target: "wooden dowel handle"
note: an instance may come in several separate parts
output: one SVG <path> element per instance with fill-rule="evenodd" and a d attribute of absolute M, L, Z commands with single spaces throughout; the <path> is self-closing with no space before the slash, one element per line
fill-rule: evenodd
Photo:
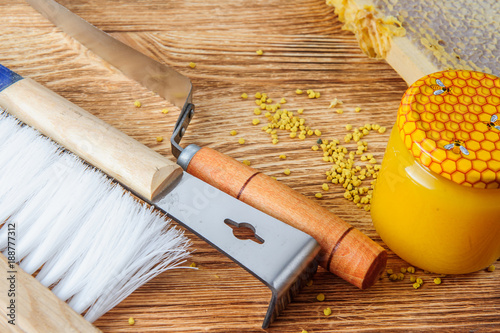
<path fill-rule="evenodd" d="M 320 259 L 320 265 L 347 281 L 362 289 L 372 286 L 386 266 L 387 254 L 383 248 L 368 237 L 320 205 L 279 182 L 231 158 L 212 149 L 206 147 L 199 150 L 192 158 L 187 168 L 187 172 L 252 206 L 314 237 L 321 246 Z"/>
<path fill-rule="evenodd" d="M 33 277 L 25 272 L 15 264 L 8 263 L 6 257 L 0 254 L 0 289 L 2 292 L 0 299 L 0 331 L 5 332 L 24 332 L 37 333 L 52 332 L 56 333 L 77 332 L 91 332 L 96 333 L 101 331 L 95 327 L 72 309 L 68 304 L 62 301 L 49 290 Z"/>
<path fill-rule="evenodd" d="M 146 200 L 150 200 L 158 194 L 183 172 L 178 165 L 135 140 L 48 89 L 30 79 L 25 78 L 0 91 L 0 106 L 19 119 L 44 134 L 87 161 L 87 162 L 100 169 Z"/>

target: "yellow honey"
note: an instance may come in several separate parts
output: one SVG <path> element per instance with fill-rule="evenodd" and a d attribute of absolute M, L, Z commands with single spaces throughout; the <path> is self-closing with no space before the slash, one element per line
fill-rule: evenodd
<path fill-rule="evenodd" d="M 403 259 L 415 266 L 435 273 L 452 274 L 469 273 L 486 267 L 500 256 L 500 79 L 491 75 L 475 72 L 450 70 L 429 75 L 415 82 L 404 94 L 399 110 L 396 124 L 393 128 L 373 195 L 371 209 L 374 226 L 386 245 Z"/>

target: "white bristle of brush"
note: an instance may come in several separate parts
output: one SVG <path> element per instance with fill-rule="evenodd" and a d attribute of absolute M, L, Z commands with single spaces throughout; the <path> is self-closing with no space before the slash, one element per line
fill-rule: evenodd
<path fill-rule="evenodd" d="M 138 202 L 120 186 L 112 182 L 106 175 L 82 162 L 79 158 L 63 149 L 28 126 L 22 126 L 17 119 L 0 110 L 0 224 L 8 221 L 15 224 L 15 247 L 16 259 L 22 269 L 31 274 L 41 269 L 35 277 L 79 313 L 86 312 L 84 318 L 92 322 L 114 307 L 136 289 L 157 275 L 169 269 L 181 267 L 189 255 L 190 242 L 180 229 L 171 226 L 169 221 L 149 207 Z M 8 238 L 7 228 L 5 224 L 0 230 L 0 251 L 6 251 Z"/>

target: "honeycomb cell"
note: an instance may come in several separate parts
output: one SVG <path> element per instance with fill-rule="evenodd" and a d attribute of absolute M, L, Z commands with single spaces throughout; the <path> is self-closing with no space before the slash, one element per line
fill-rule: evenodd
<path fill-rule="evenodd" d="M 456 138 L 465 142 L 469 140 L 470 140 L 470 136 L 468 132 L 464 131 L 458 131 L 456 134 Z"/>
<path fill-rule="evenodd" d="M 483 108 L 481 106 L 473 104 L 470 105 L 466 107 L 468 111 L 468 112 L 479 115 L 482 113 L 483 113 Z"/>
<path fill-rule="evenodd" d="M 463 173 L 459 171 L 455 171 L 452 175 L 451 173 L 451 180 L 452 180 L 456 183 L 460 184 L 464 182 L 466 178 L 464 173 Z"/>
<path fill-rule="evenodd" d="M 457 77 L 461 78 L 465 80 L 469 79 L 471 76 L 471 72 L 469 71 L 457 71 Z"/>
<path fill-rule="evenodd" d="M 485 139 L 484 134 L 478 131 L 474 131 L 474 132 L 469 135 L 471 135 L 471 139 L 475 140 L 479 142 L 484 140 Z"/>
<path fill-rule="evenodd" d="M 468 132 L 463 134 L 467 134 L 467 138 L 468 140 L 469 136 L 467 133 L 471 132 L 475 130 L 473 124 L 469 122 L 461 122 L 459 126 L 462 131 L 466 132 Z"/>
<path fill-rule="evenodd" d="M 471 140 L 469 140 L 466 144 L 466 146 L 468 150 L 477 151 L 480 149 L 480 145 L 477 141 Z"/>
<path fill-rule="evenodd" d="M 497 112 L 497 110 L 495 106 L 488 104 L 482 108 L 483 112 L 484 112 L 490 115 L 495 115 Z"/>
<path fill-rule="evenodd" d="M 467 81 L 461 78 L 457 78 L 452 81 L 453 85 L 454 86 L 459 87 L 463 87 L 467 86 Z"/>
<path fill-rule="evenodd" d="M 444 96 L 444 100 L 446 104 L 454 105 L 454 104 L 458 103 L 458 99 L 457 96 L 462 95 L 462 92 L 460 88 L 455 88 L 454 90 L 454 94 L 448 94 Z"/>
<path fill-rule="evenodd" d="M 491 105 L 499 105 L 500 103 L 500 97 L 496 96 L 489 96 L 485 99 L 487 99 L 487 103 Z"/>
<path fill-rule="evenodd" d="M 466 178 L 466 181 L 471 184 L 473 184 L 479 181 L 481 177 L 481 173 L 475 170 L 471 170 L 465 174 Z"/>
<path fill-rule="evenodd" d="M 423 153 L 420 151 L 419 159 L 421 164 L 427 167 L 432 163 L 432 158 L 427 154 Z M 418 146 L 416 145 L 414 146 L 418 148 Z"/>
<path fill-rule="evenodd" d="M 500 132 L 493 130 L 491 130 L 484 133 L 486 140 L 487 140 L 492 143 L 500 140 Z"/>
<path fill-rule="evenodd" d="M 472 87 L 469 86 L 462 89 L 463 95 L 461 96 L 470 97 L 468 98 L 475 96 L 477 93 L 476 89 Z M 460 96 L 459 99 L 460 101 Z"/>
<path fill-rule="evenodd" d="M 496 150 L 492 152 L 491 153 L 492 159 L 500 162 L 500 150 L 496 149 L 498 150 Z"/>
<path fill-rule="evenodd" d="M 455 170 L 456 172 L 456 163 L 450 160 L 446 160 L 440 165 L 442 165 L 443 171 L 449 174 L 452 174 Z"/>
<path fill-rule="evenodd" d="M 451 107 L 451 110 L 445 110 L 448 112 L 437 112 L 435 115 L 435 119 L 441 122 L 446 122 L 450 119 L 449 116 L 449 112 L 450 114 L 453 110 L 453 107 L 449 106 Z M 447 106 L 447 104 L 442 104 L 442 106 Z M 443 109 L 442 111 L 444 111 Z"/>
<path fill-rule="evenodd" d="M 480 85 L 481 85 L 479 80 L 475 79 L 471 79 L 467 81 L 467 85 L 470 87 L 475 88 L 480 87 Z"/>
<path fill-rule="evenodd" d="M 403 129 L 406 134 L 410 134 L 414 132 L 416 129 L 416 124 L 413 122 L 408 122 L 404 124 Z"/>
<path fill-rule="evenodd" d="M 494 81 L 492 79 L 488 78 L 484 78 L 482 81 L 482 86 L 487 88 L 491 88 L 494 87 Z"/>
<path fill-rule="evenodd" d="M 424 112 L 422 115 L 422 119 L 423 121 L 428 123 L 434 121 L 435 119 L 435 114 L 430 112 Z"/>
<path fill-rule="evenodd" d="M 475 95 L 477 96 L 473 96 L 472 99 L 474 104 L 482 106 L 486 104 L 487 102 L 486 98 L 487 97 L 481 96 Z"/>
<path fill-rule="evenodd" d="M 482 97 L 487 97 L 491 95 L 491 93 L 490 89 L 484 87 L 480 87 L 476 89 L 477 93 Z"/>
<path fill-rule="evenodd" d="M 428 101 L 430 101 L 428 96 L 423 93 L 424 94 L 420 94 L 416 96 L 416 102 L 420 104 L 426 104 L 430 102 Z"/>
<path fill-rule="evenodd" d="M 456 107 L 460 107 L 464 105 L 469 105 L 473 103 L 471 96 L 473 96 L 474 95 L 468 96 L 464 95 L 460 95 L 458 98 L 460 105 L 458 104 L 454 106 Z"/>
<path fill-rule="evenodd" d="M 457 169 L 460 171 L 465 173 L 472 169 L 472 163 L 470 160 L 464 159 L 459 159 L 461 160 L 457 161 Z"/>
<path fill-rule="evenodd" d="M 459 130 L 460 128 L 459 124 L 453 121 L 450 121 L 445 123 L 445 128 L 449 130 L 450 131 L 455 132 Z"/>
<path fill-rule="evenodd" d="M 479 160 L 478 161 L 477 159 L 472 161 L 472 169 L 481 173 L 482 172 L 487 169 L 487 164 L 485 161 Z"/>
<path fill-rule="evenodd" d="M 437 150 L 433 150 L 432 153 L 433 156 L 436 161 L 443 161 L 446 157 L 446 151 L 442 149 L 435 149 Z M 432 140 L 427 140 L 430 141 Z"/>
<path fill-rule="evenodd" d="M 458 123 L 460 123 L 464 121 L 464 116 L 462 114 L 455 112 L 454 112 L 450 114 L 450 119 L 455 122 Z"/>
<path fill-rule="evenodd" d="M 477 158 L 482 160 L 483 161 L 487 161 L 491 159 L 491 155 L 489 151 L 481 149 L 482 150 L 477 151 L 476 154 Z"/>
<path fill-rule="evenodd" d="M 493 160 L 491 160 L 487 162 L 488 168 L 488 170 L 492 170 L 492 171 L 496 172 L 500 170 L 500 161 L 491 159 Z"/>
<path fill-rule="evenodd" d="M 441 174 L 443 171 L 441 164 L 433 161 L 428 168 L 432 171 L 438 174 Z"/>
<path fill-rule="evenodd" d="M 496 176 L 495 172 L 494 172 L 490 170 L 485 170 L 485 171 L 481 173 L 481 180 L 485 183 L 487 184 L 492 182 L 494 181 Z"/>
<path fill-rule="evenodd" d="M 480 147 L 486 151 L 491 152 L 496 149 L 494 143 L 486 139 L 480 142 Z M 482 158 L 479 155 L 477 156 L 480 158 Z M 490 157 L 488 159 L 492 157 L 490 155 Z M 485 158 L 484 160 L 486 160 Z"/>
<path fill-rule="evenodd" d="M 430 125 L 432 132 L 435 131 L 440 131 L 444 130 L 445 126 L 444 124 L 447 122 L 443 122 L 435 121 L 436 122 L 432 122 Z"/>
<path fill-rule="evenodd" d="M 476 114 L 468 113 L 464 115 L 464 119 L 468 122 L 473 124 L 477 122 L 478 120 L 478 116 Z"/>
<path fill-rule="evenodd" d="M 432 113 L 437 113 L 435 112 L 439 111 L 439 106 L 437 104 L 433 103 L 427 103 L 429 104 L 425 104 L 424 108 L 427 112 L 428 111 Z"/>

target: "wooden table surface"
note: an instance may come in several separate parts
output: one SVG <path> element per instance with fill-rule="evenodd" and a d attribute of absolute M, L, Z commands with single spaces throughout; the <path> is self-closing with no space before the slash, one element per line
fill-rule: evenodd
<path fill-rule="evenodd" d="M 135 1 L 113 0 L 64 0 L 63 4 L 98 27 L 126 41 L 150 56 L 175 68 L 193 80 L 196 115 L 181 143 L 212 147 L 238 160 L 249 160 L 252 166 L 311 198 L 321 190 L 329 164 L 322 161 L 321 153 L 310 150 L 317 139 L 314 135 L 303 140 L 290 138 L 285 131 L 279 133 L 279 143 L 273 146 L 270 136 L 260 129 L 266 117 L 253 115 L 255 92 L 265 92 L 277 102 L 284 96 L 287 110 L 304 109 L 303 117 L 311 128 L 321 130 L 323 139 L 343 138 L 346 133 L 345 124 L 360 126 L 376 123 L 391 129 L 406 84 L 386 62 L 370 59 L 362 54 L 353 35 L 343 30 L 332 8 L 325 5 L 324 0 L 273 0 L 269 1 L 215 0 L 203 1 L 161 0 Z M 320 268 L 311 285 L 306 287 L 267 331 L 272 332 L 337 332 L 394 331 L 473 332 L 500 331 L 500 286 L 498 272 L 481 271 L 471 274 L 444 277 L 441 286 L 433 283 L 435 275 L 417 270 L 416 276 L 424 278 L 424 285 L 418 290 L 413 289 L 407 274 L 404 281 L 392 282 L 385 276 L 369 290 L 360 290 Z M 0 63 L 43 84 L 165 156 L 171 156 L 168 140 L 179 111 L 167 101 L 116 71 L 51 24 L 22 0 L 1 0 Z M 164 273 L 137 290 L 124 301 L 94 323 L 105 332 L 259 332 L 270 297 L 270 291 L 240 267 L 192 234 L 186 233 L 194 241 L 191 262 L 198 264 L 199 270 L 177 270 Z M 343 198 L 343 188 L 332 186 L 318 202 L 384 246 L 371 224 L 370 214 Z M 373 133 L 367 136 L 369 151 L 381 162 L 390 130 L 383 134 Z M 397 270 L 408 265 L 389 250 L 388 268 Z M 297 88 L 321 92 L 321 98 L 313 99 L 294 93 Z M 343 101 L 344 114 L 339 114 L 328 106 L 335 97 Z M 315 299 L 319 292 L 327 297 L 322 303 Z M 135 317 L 135 326 L 128 326 L 128 317 Z M 332 315 L 324 316 L 323 309 L 331 307 Z M 261 118 L 261 125 L 251 125 L 254 118 Z M 142 102 L 142 108 L 134 108 L 135 99 Z M 156 143 L 156 136 L 164 136 L 164 142 Z M 282 173 L 287 167 L 292 171 L 288 177 Z M 247 140 L 243 146 L 238 143 L 239 137 Z M 239 97 L 246 92 L 250 97 L 246 100 Z M 237 130 L 237 136 L 230 136 L 230 130 Z M 261 57 L 255 53 L 260 48 L 264 53 Z M 345 146 L 352 150 L 356 144 L 350 143 Z M 194 69 L 188 66 L 189 62 L 197 63 Z M 160 111 L 165 108 L 170 109 L 167 115 Z M 284 153 L 288 159 L 278 159 Z M 353 112 L 359 105 L 361 112 Z"/>

